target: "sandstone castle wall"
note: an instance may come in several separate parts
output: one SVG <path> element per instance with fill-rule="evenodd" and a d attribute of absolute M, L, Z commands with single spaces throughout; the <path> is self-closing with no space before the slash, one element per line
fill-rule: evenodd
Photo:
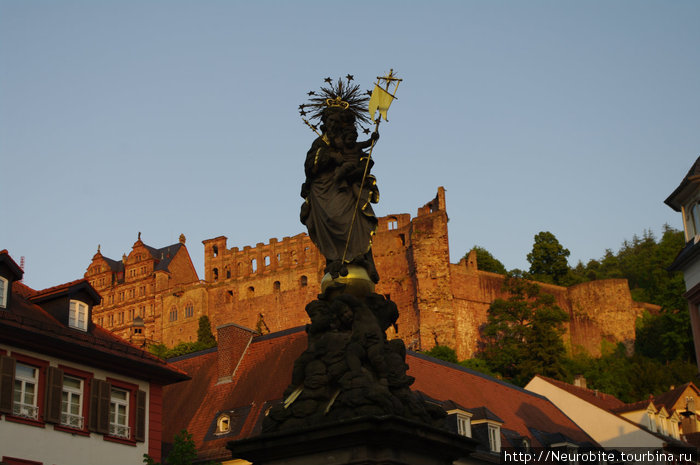
<path fill-rule="evenodd" d="M 317 296 L 326 261 L 305 233 L 251 246 L 229 248 L 226 236 L 204 240 L 205 268 L 203 281 L 197 279 L 182 238 L 182 246 L 169 263 L 167 271 L 155 271 L 157 265 L 149 264 L 149 272 L 138 278 L 109 278 L 100 285 L 101 257 L 94 258 L 86 274 L 103 296 L 103 304 L 94 310 L 97 322 L 128 339 L 134 338 L 133 320 L 125 309 L 144 308 L 145 340 L 161 342 L 171 347 L 179 342 L 196 340 L 199 316 L 208 315 L 214 328 L 231 323 L 264 333 L 281 330 L 309 323 L 303 307 Z M 373 246 L 376 265 L 381 277 L 375 291 L 390 297 L 399 307 L 398 334 L 389 329 L 389 337 L 400 336 L 412 350 L 426 350 L 438 344 L 454 347 L 461 359 L 470 357 L 478 349 L 479 329 L 486 321 L 488 307 L 494 299 L 505 296 L 501 290 L 504 276 L 478 270 L 475 253 L 455 264 L 449 262 L 448 220 L 444 188 L 440 187 L 435 198 L 419 209 L 415 218 L 405 213 L 380 218 Z M 570 347 L 599 356 L 603 342 L 623 342 L 630 347 L 634 340 L 635 321 L 645 309 L 654 310 L 655 306 L 633 302 L 626 280 L 607 280 L 589 282 L 568 288 L 543 284 L 543 290 L 554 295 L 558 303 L 571 317 L 566 336 Z M 140 286 L 141 281 L 148 283 L 142 301 L 118 301 L 110 304 L 110 297 Z M 138 240 L 125 262 L 125 276 L 135 267 L 142 268 L 141 260 L 145 255 Z"/>

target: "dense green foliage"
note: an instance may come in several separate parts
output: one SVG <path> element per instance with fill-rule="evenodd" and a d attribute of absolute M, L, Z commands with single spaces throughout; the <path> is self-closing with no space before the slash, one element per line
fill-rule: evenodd
<path fill-rule="evenodd" d="M 425 354 L 438 359 L 449 362 L 454 363 L 458 363 L 457 355 L 455 350 L 447 346 L 437 345 L 431 349 L 424 352 Z"/>
<path fill-rule="evenodd" d="M 510 296 L 506 299 L 496 299 L 489 308 L 487 322 L 482 329 L 482 336 L 479 358 L 485 360 L 488 368 L 518 384 L 524 384 L 536 374 L 541 374 L 553 377 L 562 377 L 564 373 L 563 363 L 566 352 L 562 339 L 564 324 L 568 319 L 568 314 L 556 305 L 553 296 L 542 292 L 537 284 L 518 278 L 506 277 L 503 290 Z"/>
<path fill-rule="evenodd" d="M 618 251 L 606 250 L 602 258 L 570 267 L 567 262 L 568 252 L 550 232 L 542 232 L 535 236 L 532 252 L 527 257 L 531 265 L 529 271 L 511 270 L 505 284 L 509 298 L 495 300 L 489 310 L 488 322 L 482 327 L 483 344 L 476 357 L 458 363 L 464 366 L 524 386 L 535 373 L 570 382 L 577 375 L 584 375 L 589 388 L 612 394 L 626 402 L 637 401 L 668 390 L 672 386 L 695 380 L 697 372 L 687 304 L 683 296 L 685 289 L 682 273 L 667 270 L 685 244 L 684 233 L 665 225 L 659 241 L 649 231 L 624 242 Z M 525 279 L 568 286 L 597 279 L 627 279 L 634 300 L 660 305 L 660 312 L 645 313 L 637 322 L 634 354 L 630 355 L 625 345 L 603 347 L 603 355 L 597 359 L 583 354 L 567 355 L 562 340 L 562 325 L 565 320 L 551 298 Z M 431 355 L 453 362 L 457 355 L 444 346 Z M 482 251 L 485 263 L 489 263 L 490 252 Z M 479 255 L 479 269 L 483 269 Z"/>
<path fill-rule="evenodd" d="M 169 349 L 165 344 L 151 344 L 148 349 L 151 353 L 163 359 L 176 357 L 208 349 L 217 345 L 216 340 L 213 335 L 209 318 L 206 315 L 199 318 L 198 339 L 194 342 L 181 342 L 174 347 Z"/>
<path fill-rule="evenodd" d="M 541 282 L 561 284 L 569 271 L 569 267 L 567 259 L 571 252 L 562 246 L 552 232 L 545 231 L 535 235 L 532 251 L 527 255 L 527 259 L 531 266 L 529 272 L 533 279 Z"/>
<path fill-rule="evenodd" d="M 476 245 L 471 249 L 476 251 L 477 263 L 478 270 L 503 274 L 507 273 L 505 266 L 488 251 L 484 248 Z M 467 258 L 470 252 L 468 252 L 463 258 Z"/>
<path fill-rule="evenodd" d="M 172 449 L 164 463 L 166 465 L 192 465 L 197 457 L 196 445 L 191 434 L 187 430 L 183 430 L 175 436 Z M 163 465 L 159 462 L 157 462 L 147 454 L 144 454 L 144 458 L 143 462 L 147 465 Z M 217 465 L 219 462 L 209 462 L 204 465 Z"/>
<path fill-rule="evenodd" d="M 199 318 L 198 324 L 197 341 L 209 346 L 212 347 L 216 345 L 216 340 L 212 332 L 211 328 L 211 324 L 208 316 L 204 315 Z"/>

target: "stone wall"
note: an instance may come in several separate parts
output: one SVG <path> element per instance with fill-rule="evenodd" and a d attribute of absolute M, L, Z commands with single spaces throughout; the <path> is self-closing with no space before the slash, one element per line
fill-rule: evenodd
<path fill-rule="evenodd" d="M 326 261 L 305 233 L 250 246 L 228 248 L 226 236 L 204 240 L 205 268 L 203 281 L 198 281 L 186 250 L 171 261 L 168 271 L 137 278 L 150 283 L 145 297 L 153 311 L 145 316 L 148 338 L 173 346 L 178 342 L 196 340 L 199 316 L 208 315 L 214 328 L 233 322 L 264 334 L 309 323 L 304 307 L 317 296 Z M 415 218 L 405 213 L 379 218 L 377 233 L 373 240 L 374 257 L 380 278 L 375 291 L 391 298 L 399 307 L 398 333 L 390 328 L 388 336 L 402 338 L 409 349 L 426 350 L 438 344 L 454 347 L 460 359 L 471 357 L 478 348 L 480 327 L 486 322 L 488 309 L 493 299 L 507 297 L 502 291 L 503 276 L 478 270 L 475 253 L 455 264 L 450 264 L 445 189 L 440 187 L 435 198 L 419 209 Z M 571 349 L 599 355 L 604 341 L 623 342 L 631 349 L 634 338 L 635 321 L 645 309 L 653 311 L 659 307 L 633 302 L 626 280 L 606 280 L 581 284 L 570 288 L 541 284 L 544 291 L 554 295 L 559 306 L 570 314 L 571 320 L 567 328 L 566 342 Z M 127 321 L 107 328 L 128 337 L 130 327 Z M 98 291 L 104 295 L 114 295 L 117 288 L 103 285 Z M 116 303 L 109 308 L 116 314 L 131 303 Z M 94 273 L 96 258 L 86 274 L 96 281 L 101 275 Z M 192 315 L 183 313 L 188 306 L 195 308 Z M 175 319 L 170 316 L 174 310 L 178 313 Z M 128 280 L 118 288 L 131 285 Z"/>

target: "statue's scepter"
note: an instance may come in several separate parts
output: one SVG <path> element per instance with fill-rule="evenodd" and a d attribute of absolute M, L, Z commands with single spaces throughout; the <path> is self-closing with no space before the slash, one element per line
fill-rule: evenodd
<path fill-rule="evenodd" d="M 388 110 L 395 97 L 398 86 L 402 80 L 394 75 L 392 68 L 387 75 L 381 77 L 377 77 L 377 82 L 371 94 L 368 106 L 370 118 L 375 125 L 375 133 L 377 132 L 382 116 L 388 123 L 387 114 Z M 362 192 L 369 169 L 372 153 L 376 140 L 373 138 L 368 154 L 363 175 L 347 237 L 344 251 L 341 263 L 345 263 L 348 248 L 360 201 L 362 197 Z M 375 120 L 376 112 L 379 111 L 379 117 Z M 385 84 L 385 88 L 380 87 L 383 80 Z M 394 87 L 392 92 L 389 91 L 393 83 Z"/>

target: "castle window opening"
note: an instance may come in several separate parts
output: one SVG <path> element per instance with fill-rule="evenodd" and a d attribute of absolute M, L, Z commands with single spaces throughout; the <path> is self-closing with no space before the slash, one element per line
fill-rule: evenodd
<path fill-rule="evenodd" d="M 225 301 L 226 303 L 230 303 L 232 300 L 233 296 L 233 292 L 232 290 L 228 290 L 225 295 Z"/>
<path fill-rule="evenodd" d="M 279 252 L 277 255 L 277 263 L 280 264 L 282 263 L 282 256 Z"/>
<path fill-rule="evenodd" d="M 178 314 L 177 309 L 176 307 L 172 307 L 169 314 L 169 320 L 170 322 L 177 321 L 178 317 L 177 312 Z"/>
<path fill-rule="evenodd" d="M 249 286 L 247 291 L 248 295 L 248 297 L 253 297 L 255 292 L 255 290 L 253 286 Z"/>
<path fill-rule="evenodd" d="M 251 260 L 251 267 L 252 273 L 256 273 L 257 271 L 257 261 L 255 258 Z"/>
<path fill-rule="evenodd" d="M 307 276 L 303 275 L 302 275 L 300 279 L 300 283 L 301 287 L 303 287 L 307 286 L 308 282 L 308 280 Z"/>
<path fill-rule="evenodd" d="M 192 303 L 190 302 L 189 301 L 186 305 L 185 310 L 185 318 L 189 318 L 194 316 L 194 307 Z"/>
<path fill-rule="evenodd" d="M 402 232 L 402 234 L 399 234 L 399 239 L 401 243 L 402 246 L 405 246 L 405 236 Z"/>
<path fill-rule="evenodd" d="M 213 278 L 215 281 L 218 280 L 218 270 L 217 268 L 213 268 L 212 270 L 213 274 Z"/>
<path fill-rule="evenodd" d="M 231 272 L 230 268 L 226 267 L 225 272 L 226 270 L 226 278 L 229 279 L 231 278 Z"/>
<path fill-rule="evenodd" d="M 387 222 L 388 230 L 393 230 L 397 229 L 398 225 L 398 222 L 396 218 L 392 217 L 390 217 L 388 223 Z"/>
<path fill-rule="evenodd" d="M 269 267 L 270 265 L 270 256 L 265 256 L 264 259 L 264 263 L 265 267 Z"/>
<path fill-rule="evenodd" d="M 273 287 L 274 291 L 279 292 L 281 287 L 281 285 L 279 281 L 275 281 L 273 284 Z"/>
<path fill-rule="evenodd" d="M 218 256 L 218 247 L 217 245 L 213 245 L 212 248 L 213 256 L 216 257 Z"/>
<path fill-rule="evenodd" d="M 134 317 L 135 308 L 134 310 L 133 308 L 129 310 L 129 321 L 133 321 Z"/>

